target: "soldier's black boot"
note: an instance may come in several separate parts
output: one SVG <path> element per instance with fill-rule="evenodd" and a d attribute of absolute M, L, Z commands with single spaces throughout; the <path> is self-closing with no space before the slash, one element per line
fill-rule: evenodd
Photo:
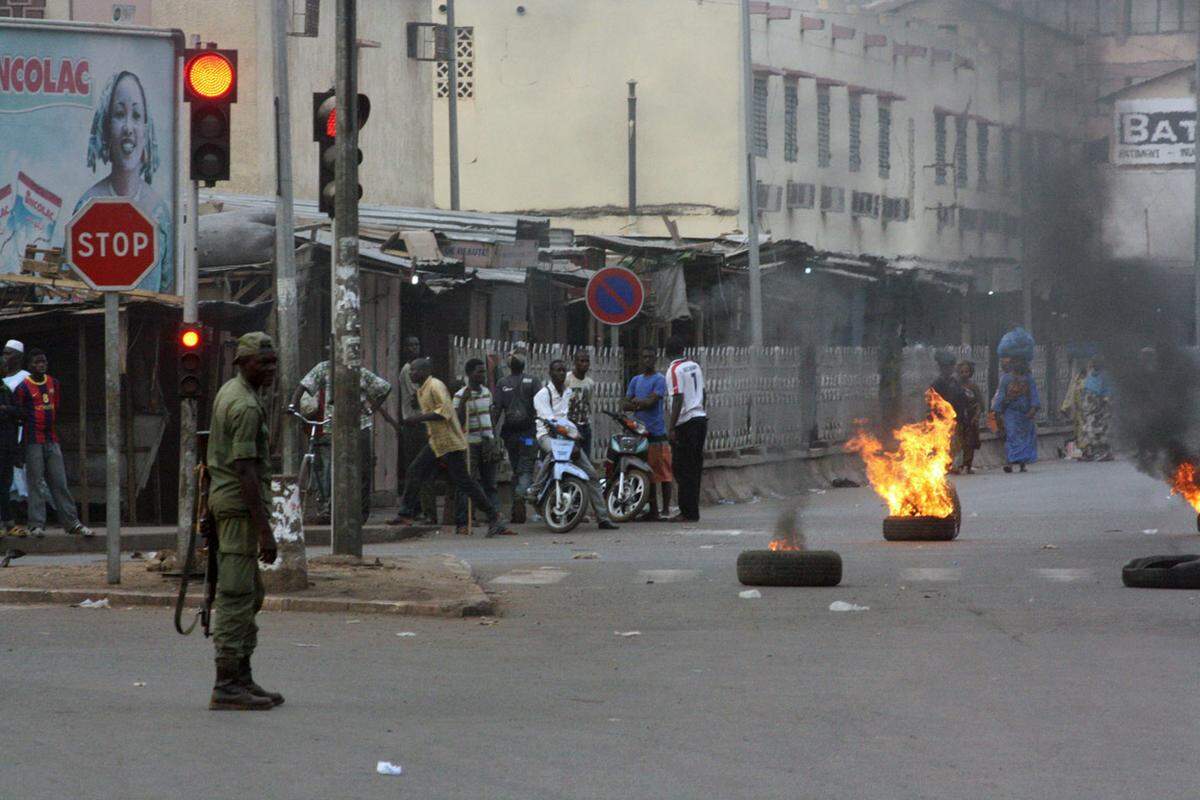
<path fill-rule="evenodd" d="M 284 704 L 284 697 L 280 693 L 268 691 L 254 682 L 249 657 L 244 657 L 240 663 L 240 683 L 244 687 L 254 696 L 267 699 L 275 706 Z"/>
<path fill-rule="evenodd" d="M 240 663 L 235 659 L 219 659 L 216 663 L 216 678 L 209 705 L 210 710 L 268 710 L 274 707 L 274 703 L 268 698 L 257 696 L 241 683 Z"/>

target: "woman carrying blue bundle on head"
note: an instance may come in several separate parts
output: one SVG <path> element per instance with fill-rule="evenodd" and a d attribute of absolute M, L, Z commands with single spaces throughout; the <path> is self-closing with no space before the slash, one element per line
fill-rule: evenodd
<path fill-rule="evenodd" d="M 1006 462 L 1004 472 L 1011 473 L 1013 465 L 1018 465 L 1020 472 L 1026 472 L 1027 465 L 1037 461 L 1037 436 L 1035 419 L 1040 408 L 1040 399 L 1036 383 L 1030 373 L 1028 361 L 1020 358 L 1004 357 L 1001 361 L 1002 374 L 997 391 L 992 402 L 992 408 L 1003 421 L 1006 436 L 1005 440 Z"/>

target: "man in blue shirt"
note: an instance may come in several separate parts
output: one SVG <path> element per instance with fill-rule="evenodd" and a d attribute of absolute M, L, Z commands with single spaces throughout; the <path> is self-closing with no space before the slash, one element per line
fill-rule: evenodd
<path fill-rule="evenodd" d="M 666 395 L 666 381 L 664 376 L 656 370 L 657 350 L 653 347 L 645 347 L 642 351 L 642 362 L 643 372 L 633 377 L 629 383 L 623 408 L 627 411 L 635 411 L 634 417 L 647 427 L 650 435 L 648 462 L 652 470 L 649 512 L 646 519 L 652 522 L 669 516 L 671 498 L 671 484 L 674 479 L 673 475 L 671 450 L 666 433 L 663 399 Z M 660 486 L 662 493 L 662 511 L 661 516 L 654 486 Z"/>

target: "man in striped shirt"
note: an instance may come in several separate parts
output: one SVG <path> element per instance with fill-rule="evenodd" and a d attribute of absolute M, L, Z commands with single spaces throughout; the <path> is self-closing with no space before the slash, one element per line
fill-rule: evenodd
<path fill-rule="evenodd" d="M 487 375 L 485 363 L 479 359 L 469 359 L 465 366 L 467 384 L 454 395 L 453 402 L 461 424 L 466 433 L 469 447 L 469 466 L 493 507 L 499 507 L 496 483 L 495 436 L 490 414 L 492 395 L 486 385 Z M 458 492 L 456 511 L 456 533 L 466 535 L 470 533 L 468 525 L 468 496 Z"/>
<path fill-rule="evenodd" d="M 55 427 L 61 396 L 59 382 L 47 374 L 48 362 L 45 352 L 35 348 L 28 351 L 30 374 L 14 390 L 14 402 L 23 412 L 23 439 L 29 486 L 29 516 L 30 534 L 36 538 L 43 536 L 46 519 L 45 496 L 37 489 L 44 479 L 50 490 L 59 519 L 67 533 L 91 537 L 94 533 L 80 522 L 76 512 L 76 504 L 69 490 L 63 458 Z"/>

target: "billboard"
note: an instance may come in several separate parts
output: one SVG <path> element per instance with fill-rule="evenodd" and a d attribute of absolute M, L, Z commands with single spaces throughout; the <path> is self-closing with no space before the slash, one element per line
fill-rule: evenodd
<path fill-rule="evenodd" d="M 1118 165 L 1149 165 L 1193 163 L 1195 158 L 1197 117 L 1194 99 L 1184 98 L 1145 98 L 1115 102 L 1114 113 L 1115 133 L 1113 141 L 1112 163 Z"/>
<path fill-rule="evenodd" d="M 0 22 L 0 175 L 0 273 L 17 273 L 27 244 L 40 248 L 61 247 L 67 222 L 92 198 L 124 197 L 153 220 L 159 257 L 138 288 L 176 294 L 177 150 L 177 53 L 183 42 L 180 32 L 67 23 Z"/>

